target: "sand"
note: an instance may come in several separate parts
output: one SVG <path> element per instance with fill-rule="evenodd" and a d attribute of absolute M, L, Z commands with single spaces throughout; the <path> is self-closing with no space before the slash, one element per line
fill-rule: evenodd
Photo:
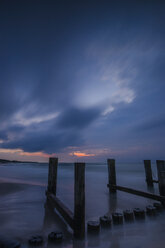
<path fill-rule="evenodd" d="M 12 194 L 19 191 L 22 191 L 28 186 L 24 184 L 12 183 L 0 182 L 0 196 L 6 195 L 8 194 Z"/>

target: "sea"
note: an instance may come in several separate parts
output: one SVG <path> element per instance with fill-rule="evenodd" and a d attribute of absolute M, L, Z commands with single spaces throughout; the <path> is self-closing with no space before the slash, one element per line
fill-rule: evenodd
<path fill-rule="evenodd" d="M 63 242 L 52 247 L 81 248 L 93 247 L 122 248 L 131 247 L 136 248 L 145 247 L 163 248 L 165 241 L 165 211 L 162 211 L 151 217 L 149 216 L 142 220 L 134 220 L 132 224 L 124 222 L 122 225 L 113 225 L 107 229 L 102 228 L 99 234 L 92 236 L 86 232 L 86 238 L 83 240 L 76 240 L 73 238 L 72 231 L 65 221 L 56 210 L 52 212 L 47 210 L 45 206 L 46 202 L 46 197 L 45 192 L 47 188 L 48 176 L 48 163 L 6 163 L 0 165 L 0 235 L 9 239 L 19 241 L 23 247 L 28 247 L 28 241 L 31 236 L 36 235 L 42 235 L 45 241 L 42 247 L 47 247 L 51 246 L 47 241 L 48 234 L 53 231 L 62 231 L 64 236 Z M 147 205 L 152 205 L 155 201 L 150 199 L 119 191 L 115 194 L 110 194 L 107 187 L 108 179 L 108 171 L 106 163 L 87 163 L 85 167 L 85 201 L 86 223 L 90 220 L 97 220 L 102 216 L 108 213 L 121 212 L 126 209 L 140 208 L 145 209 Z M 143 163 L 116 163 L 116 167 L 117 185 L 129 187 L 152 193 L 159 194 L 158 184 L 155 183 L 153 188 L 149 188 L 146 183 L 144 167 Z M 58 166 L 57 191 L 57 196 L 69 209 L 73 211 L 74 205 L 74 164 L 70 163 L 60 163 Z M 153 178 L 157 179 L 156 163 L 152 163 Z"/>

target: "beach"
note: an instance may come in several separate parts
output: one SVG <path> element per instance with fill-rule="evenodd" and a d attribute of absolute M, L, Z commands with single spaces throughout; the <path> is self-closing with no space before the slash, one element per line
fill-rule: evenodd
<path fill-rule="evenodd" d="M 22 164 L 13 163 L 9 164 L 0 164 L 0 234 L 8 239 L 19 241 L 24 247 L 28 246 L 28 239 L 33 235 L 39 234 L 43 236 L 45 241 L 42 247 L 52 246 L 46 242 L 48 234 L 53 231 L 62 231 L 64 235 L 64 239 L 62 243 L 55 246 L 70 248 L 73 247 L 92 247 L 125 248 L 129 246 L 134 248 L 147 247 L 164 247 L 165 215 L 165 211 L 157 213 L 156 216 L 146 216 L 144 220 L 135 220 L 131 223 L 124 222 L 122 225 L 113 225 L 109 228 L 101 228 L 100 234 L 94 236 L 86 233 L 86 237 L 84 241 L 77 241 L 73 239 L 72 231 L 61 218 L 57 213 L 50 211 L 45 204 L 46 200 L 45 191 L 47 187 L 48 173 L 48 164 Z M 148 204 L 153 204 L 153 200 L 121 192 L 109 195 L 109 191 L 107 187 L 107 164 L 87 164 L 86 167 L 86 221 L 98 219 L 105 214 L 117 211 L 121 212 L 125 209 L 131 209 L 138 207 L 145 209 Z M 156 184 L 153 190 L 147 188 L 143 164 L 117 164 L 117 180 L 120 185 L 128 186 L 145 191 L 152 191 L 158 195 L 158 187 Z M 60 164 L 58 170 L 57 195 L 73 212 L 73 198 L 74 168 L 73 164 Z M 152 164 L 154 177 L 156 179 L 156 166 Z"/>

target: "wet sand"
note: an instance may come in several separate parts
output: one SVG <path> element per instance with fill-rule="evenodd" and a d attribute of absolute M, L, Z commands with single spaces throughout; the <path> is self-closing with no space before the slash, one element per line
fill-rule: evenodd
<path fill-rule="evenodd" d="M 101 228 L 100 234 L 96 235 L 86 234 L 86 239 L 83 241 L 74 240 L 71 233 L 71 230 L 69 230 L 67 225 L 63 222 L 59 215 L 53 211 L 53 212 L 48 208 L 44 208 L 41 202 L 39 203 L 33 201 L 34 199 L 27 201 L 25 196 L 23 205 L 24 211 L 23 215 L 34 216 L 32 212 L 30 214 L 30 208 L 36 214 L 38 209 L 40 212 L 42 208 L 44 210 L 41 216 L 40 225 L 40 229 L 38 224 L 35 228 L 30 228 L 28 227 L 21 231 L 15 221 L 19 221 L 18 217 L 21 213 L 21 218 L 25 218 L 27 222 L 26 216 L 22 216 L 21 210 L 18 205 L 21 204 L 22 205 L 19 198 L 24 194 L 24 196 L 30 191 L 35 191 L 41 186 L 31 186 L 23 184 L 13 183 L 0 183 L 0 198 L 1 200 L 6 198 L 7 202 L 11 198 L 15 200 L 14 206 L 10 206 L 7 211 L 2 214 L 0 212 L 0 218 L 1 226 L 5 226 L 6 232 L 1 232 L 3 237 L 7 239 L 8 233 L 10 238 L 21 242 L 24 247 L 28 247 L 28 238 L 32 235 L 39 234 L 43 236 L 45 241 L 44 245 L 39 247 L 48 247 L 52 248 L 52 245 L 47 243 L 47 238 L 48 234 L 52 231 L 62 231 L 64 234 L 64 241 L 60 244 L 56 245 L 56 247 L 77 248 L 89 248 L 96 247 L 101 248 L 105 247 L 110 248 L 128 248 L 126 247 L 139 248 L 147 247 L 154 248 L 163 248 L 164 246 L 165 216 L 164 212 L 159 213 L 154 217 L 150 217 L 146 216 L 145 220 L 136 220 L 132 223 L 126 223 L 126 222 L 122 225 L 113 225 L 109 228 Z M 14 231 L 14 227 L 12 223 L 14 213 L 17 217 L 14 222 L 15 228 L 16 226 L 16 231 Z M 35 224 L 35 218 L 30 220 L 29 224 Z M 127 200 L 128 195 L 126 194 L 125 200 Z M 111 202 L 113 199 L 111 196 Z M 27 209 L 27 204 L 29 206 Z M 18 204 L 15 203 L 18 201 Z"/>
<path fill-rule="evenodd" d="M 19 191 L 23 191 L 27 186 L 28 185 L 15 183 L 0 182 L 0 196 L 6 195 L 9 194 L 15 193 Z"/>

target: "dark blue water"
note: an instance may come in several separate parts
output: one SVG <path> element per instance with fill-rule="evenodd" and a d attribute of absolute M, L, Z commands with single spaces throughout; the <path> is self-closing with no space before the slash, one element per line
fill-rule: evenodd
<path fill-rule="evenodd" d="M 0 233 L 4 235 L 8 233 L 11 237 L 16 238 L 25 244 L 29 236 L 35 233 L 41 233 L 45 235 L 54 228 L 59 229 L 67 229 L 58 218 L 50 219 L 45 216 L 45 211 L 44 204 L 46 200 L 45 191 L 47 186 L 48 168 L 48 164 L 22 164 L 10 164 L 0 165 L 0 219 L 1 223 L 0 228 Z M 86 164 L 86 180 L 85 184 L 86 194 L 86 220 L 92 219 L 96 219 L 108 212 L 119 211 L 129 208 L 139 207 L 144 208 L 153 201 L 145 198 L 122 192 L 117 192 L 116 196 L 110 195 L 107 186 L 108 179 L 107 164 Z M 159 228 L 159 238 L 161 235 L 161 231 L 164 230 L 164 224 L 162 224 L 162 219 L 159 215 L 156 220 L 147 219 L 144 224 L 138 222 L 130 225 L 125 224 L 124 227 L 115 227 L 109 234 L 106 231 L 99 236 L 98 242 L 86 240 L 84 244 L 72 242 L 71 237 L 66 230 L 64 247 L 77 247 L 81 245 L 84 247 L 92 247 L 92 245 L 102 247 L 111 247 L 126 247 L 128 241 L 123 235 L 129 238 L 132 243 L 134 238 L 140 237 L 140 242 L 142 248 L 145 243 L 146 231 L 152 232 L 155 227 Z M 144 191 L 151 191 L 147 187 L 145 180 L 145 176 L 143 164 L 116 164 L 117 180 L 117 184 L 143 190 Z M 58 168 L 58 177 L 57 196 L 73 211 L 74 164 L 60 164 Z M 156 167 L 153 163 L 152 167 L 155 180 L 156 178 Z M 151 192 L 158 193 L 158 187 L 156 184 Z M 109 240 L 110 233 L 114 237 Z"/>

